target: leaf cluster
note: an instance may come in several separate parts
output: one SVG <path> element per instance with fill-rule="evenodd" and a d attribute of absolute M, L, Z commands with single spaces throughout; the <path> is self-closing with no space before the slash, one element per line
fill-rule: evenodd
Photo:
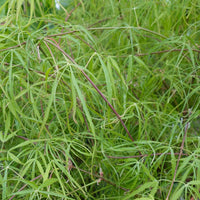
<path fill-rule="evenodd" d="M 199 12 L 200 4 L 199 0 L 177 0 L 173 1 L 161 0 L 137 0 L 133 1 L 125 0 L 58 1 L 50 0 L 1 0 L 0 5 L 0 137 L 0 194 L 3 200 L 10 199 L 139 199 L 166 199 L 168 194 L 171 199 L 195 199 L 200 198 L 200 165 L 199 160 L 200 152 L 199 127 L 200 117 L 200 48 L 199 39 L 200 17 Z"/>

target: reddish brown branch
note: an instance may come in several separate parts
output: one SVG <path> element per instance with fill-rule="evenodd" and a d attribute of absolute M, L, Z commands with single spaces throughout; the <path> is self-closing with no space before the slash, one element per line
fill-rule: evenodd
<path fill-rule="evenodd" d="M 107 18 L 100 20 L 95 23 L 88 26 L 88 28 L 89 28 L 97 24 L 101 23 L 110 19 L 111 18 Z"/>
<path fill-rule="evenodd" d="M 122 190 L 126 191 L 127 192 L 131 191 L 130 190 L 126 188 L 119 186 L 118 186 L 114 183 L 107 179 L 106 179 L 100 175 L 94 174 L 85 170 L 78 168 L 74 166 L 73 167 L 73 168 L 83 172 L 90 175 L 95 176 L 93 177 L 101 178 L 101 180 L 106 182 L 109 183 L 109 184 L 121 189 Z"/>
<path fill-rule="evenodd" d="M 109 30 L 116 29 L 120 30 L 121 29 L 125 29 L 129 28 L 129 29 L 132 27 L 93 27 L 89 28 L 85 28 L 88 30 L 95 30 L 93 31 L 98 30 Z M 141 30 L 152 33 L 153 34 L 159 36 L 163 38 L 167 38 L 167 37 L 158 33 L 142 27 L 134 27 L 135 29 L 140 30 Z M 45 36 L 47 37 L 51 37 L 60 36 L 76 32 L 78 32 L 81 30 L 75 30 L 73 31 L 72 31 L 61 33 L 50 35 Z M 40 39 L 42 39 L 41 37 Z"/>
<path fill-rule="evenodd" d="M 154 52 L 148 53 L 138 54 L 136 54 L 134 55 L 139 57 L 140 56 L 152 55 L 155 54 L 159 54 L 169 52 L 173 52 L 180 51 L 178 52 L 183 51 L 189 51 L 189 49 L 169 49 L 171 50 L 166 50 Z M 193 51 L 200 53 L 200 50 L 194 49 L 190 49 Z"/>
<path fill-rule="evenodd" d="M 47 35 L 46 37 L 50 38 L 51 37 L 61 36 L 74 33 L 77 32 L 79 32 L 79 30 L 72 30 L 74 31 L 70 31 L 62 33 L 62 32 L 57 34 Z M 42 39 L 41 37 L 40 39 Z"/>
<path fill-rule="evenodd" d="M 20 138 L 26 141 L 30 140 L 29 139 L 23 136 L 17 135 L 15 136 L 19 138 Z"/>
<path fill-rule="evenodd" d="M 31 182 L 38 179 L 42 177 L 42 175 L 40 175 L 36 177 L 31 180 Z M 17 192 L 19 192 L 23 190 L 28 184 L 26 184 L 20 188 Z M 9 197 L 9 200 L 12 200 L 16 195 L 17 194 L 13 195 L 10 199 Z"/>
<path fill-rule="evenodd" d="M 92 176 L 99 178 L 103 181 L 105 181 L 105 182 L 118 188 L 127 192 L 130 191 L 129 189 L 119 186 L 116 184 L 107 179 L 106 179 L 100 174 L 101 175 L 94 174 L 85 170 L 78 168 L 72 165 L 74 164 L 70 163 L 70 168 L 69 167 L 68 165 L 68 169 L 70 169 L 69 171 L 72 169 L 76 169 Z M 29 184 L 26 184 L 22 186 L 17 192 L 19 192 L 25 189 L 28 185 Z M 42 174 L 40 174 L 40 175 L 32 179 L 30 182 L 32 182 L 42 177 Z M 15 194 L 10 198 L 8 199 L 11 200 L 17 195 Z M 52 176 L 53 170 L 52 170 L 50 175 L 49 178 L 53 177 Z"/>
<path fill-rule="evenodd" d="M 52 59 L 53 59 L 55 64 L 56 64 L 55 60 L 54 56 L 51 50 L 51 49 L 45 41 L 44 42 L 44 43 L 48 49 L 51 55 Z M 56 65 L 55 68 L 56 71 L 58 71 L 58 66 Z"/>
<path fill-rule="evenodd" d="M 67 22 L 69 18 L 76 9 L 80 6 L 81 2 L 79 2 L 76 7 L 72 9 L 65 19 L 65 22 Z"/>
<path fill-rule="evenodd" d="M 114 108 L 107 99 L 104 95 L 98 88 L 94 83 L 82 69 L 78 68 L 85 77 L 95 89 L 100 95 L 112 110 L 119 120 L 127 133 L 128 134 L 130 139 L 133 141 L 134 141 L 134 140 L 127 128 L 120 116 Z M 62 48 L 51 41 L 50 41 L 46 39 L 45 41 L 53 45 L 54 46 L 64 54 L 73 64 L 78 65 L 73 58 L 70 57 Z"/>
<path fill-rule="evenodd" d="M 184 143 L 186 138 L 187 133 L 189 126 L 189 122 L 187 122 L 185 126 L 185 129 L 183 138 L 182 143 L 180 149 L 180 151 L 177 162 L 175 169 L 175 170 L 172 182 L 170 188 L 168 192 L 168 194 L 166 198 L 166 200 L 168 200 L 170 195 L 175 181 L 178 168 L 181 157 L 183 154 Z"/>
<path fill-rule="evenodd" d="M 153 154 L 145 154 L 141 155 L 127 156 L 107 156 L 108 158 L 119 159 L 123 159 L 134 158 L 138 158 L 152 156 L 167 155 L 171 155 L 171 153 L 157 153 Z M 174 153 L 174 155 L 179 155 L 179 153 Z M 186 155 L 186 156 L 189 154 L 183 154 L 181 155 Z"/>
<path fill-rule="evenodd" d="M 69 18 L 72 14 L 79 6 L 81 3 L 82 2 L 79 2 L 76 7 L 72 9 L 65 19 L 65 22 L 67 22 Z M 62 34 L 64 30 L 64 26 L 61 31 Z M 61 41 L 61 38 L 59 38 L 59 43 L 58 41 L 59 45 Z"/>
<path fill-rule="evenodd" d="M 26 44 L 26 40 L 25 42 L 23 42 L 17 45 L 9 47 L 4 49 L 0 49 L 0 52 L 12 49 L 19 47 L 21 47 L 21 46 Z"/>
<path fill-rule="evenodd" d="M 89 47 L 95 51 L 96 52 L 95 48 L 93 47 L 87 42 L 80 37 L 75 34 L 73 35 L 84 43 Z"/>

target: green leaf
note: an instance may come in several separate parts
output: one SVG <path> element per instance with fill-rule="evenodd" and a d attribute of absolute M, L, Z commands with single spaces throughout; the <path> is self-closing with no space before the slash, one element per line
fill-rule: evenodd
<path fill-rule="evenodd" d="M 45 191 L 38 191 L 42 194 L 44 194 L 48 195 L 62 198 L 68 200 L 74 200 L 74 198 L 67 197 L 67 196 L 57 192 Z"/>
<path fill-rule="evenodd" d="M 104 76 L 105 75 L 107 90 L 108 100 L 110 103 L 112 99 L 112 89 L 111 84 L 112 86 L 111 82 L 108 69 L 107 68 L 107 67 L 99 54 L 97 54 L 99 59 L 104 72 Z"/>
<path fill-rule="evenodd" d="M 9 167 L 8 166 L 5 168 L 3 181 L 2 188 L 2 200 L 6 200 L 7 198 L 7 181 L 8 171 Z"/>
<path fill-rule="evenodd" d="M 29 194 L 30 195 L 36 190 L 32 189 L 26 189 L 28 190 L 24 190 L 13 193 L 10 194 L 10 196 L 14 196 L 15 194 L 15 196 L 20 195 L 26 195 Z"/>
<path fill-rule="evenodd" d="M 54 178 L 50 178 L 52 179 L 48 179 L 43 182 L 39 187 L 39 189 L 41 189 L 45 187 L 47 187 L 58 181 L 58 179 Z"/>
<path fill-rule="evenodd" d="M 8 150 L 8 155 L 12 160 L 13 161 L 22 165 L 24 164 L 19 160 L 19 158 L 9 151 Z"/>
<path fill-rule="evenodd" d="M 44 170 L 41 164 L 37 159 L 36 162 L 36 163 L 41 175 L 42 175 L 43 178 L 44 175 Z"/>
<path fill-rule="evenodd" d="M 56 78 L 53 85 L 50 97 L 49 98 L 48 104 L 46 109 L 45 112 L 43 121 L 39 132 L 38 136 L 39 138 L 45 126 L 48 119 L 52 104 L 56 94 L 56 91 L 58 83 L 57 78 Z"/>
<path fill-rule="evenodd" d="M 140 66 L 144 67 L 145 70 L 151 74 L 154 74 L 152 72 L 144 62 L 139 58 L 137 56 L 133 56 L 133 57 L 135 60 Z"/>
<path fill-rule="evenodd" d="M 51 163 L 47 163 L 49 164 L 47 165 L 45 173 L 43 175 L 43 182 L 45 182 L 48 178 L 50 171 L 51 167 Z"/>
<path fill-rule="evenodd" d="M 172 194 L 171 199 L 176 200 L 178 200 L 183 193 L 184 191 L 184 186 L 182 186 L 179 190 Z"/>
<path fill-rule="evenodd" d="M 116 60 L 115 60 L 111 57 L 109 57 L 110 61 L 111 61 L 112 65 L 117 72 L 117 73 L 120 78 L 122 82 L 126 88 L 127 90 L 127 85 L 123 76 L 122 75 L 121 70 L 120 72 L 120 68 L 117 63 Z"/>
<path fill-rule="evenodd" d="M 91 128 L 92 132 L 95 133 L 94 125 L 92 121 L 92 119 L 89 112 L 87 107 L 86 102 L 82 93 L 75 78 L 72 68 L 70 66 L 71 77 L 72 83 L 76 89 L 78 94 L 78 96 L 82 104 L 83 108 L 83 109 L 88 120 Z"/>
<path fill-rule="evenodd" d="M 143 184 L 138 188 L 140 189 L 137 189 L 132 192 L 125 197 L 124 200 L 127 200 L 135 196 L 136 195 L 138 195 L 143 192 L 147 189 L 152 190 L 150 188 L 155 186 L 156 183 L 156 190 L 157 188 L 157 183 L 158 185 L 157 181 L 152 181 L 154 182 L 148 182 Z"/>

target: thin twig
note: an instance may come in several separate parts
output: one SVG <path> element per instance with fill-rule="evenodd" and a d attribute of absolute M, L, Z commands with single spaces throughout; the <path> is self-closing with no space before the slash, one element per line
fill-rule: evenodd
<path fill-rule="evenodd" d="M 168 200 L 172 190 L 175 180 L 179 164 L 181 157 L 183 154 L 184 143 L 186 138 L 187 133 L 189 126 L 189 122 L 187 122 L 185 126 L 184 134 L 182 142 L 180 149 L 180 151 L 177 162 L 175 169 L 175 170 L 172 182 L 170 188 L 168 192 L 168 194 L 166 198 L 166 200 Z"/>
<path fill-rule="evenodd" d="M 73 8 L 70 12 L 65 19 L 65 22 L 67 22 L 69 18 L 76 9 L 80 6 L 81 2 L 80 2 L 76 5 L 77 6 Z"/>
<path fill-rule="evenodd" d="M 129 137 L 133 142 L 134 140 L 127 128 L 120 116 L 114 108 L 107 99 L 104 95 L 98 88 L 94 83 L 82 69 L 78 68 L 85 77 L 91 84 L 104 100 L 109 106 L 120 121 L 125 130 L 129 136 Z M 78 65 L 73 58 L 70 57 L 61 47 L 50 41 L 46 39 L 45 40 L 45 41 L 53 45 L 54 46 L 64 54 L 73 64 Z"/>
<path fill-rule="evenodd" d="M 69 43 L 67 37 L 66 39 L 67 44 L 68 42 L 68 47 L 71 54 L 71 56 L 74 60 L 74 55 L 70 44 L 70 40 Z"/>
<path fill-rule="evenodd" d="M 134 158 L 138 158 L 152 156 L 167 155 L 171 155 L 171 153 L 157 153 L 153 154 L 145 154 L 141 155 L 127 156 L 107 156 L 108 158 L 119 159 L 123 159 Z M 181 153 L 174 153 L 174 155 L 178 155 Z M 186 156 L 189 154 L 183 154 L 181 155 L 186 155 Z"/>
<path fill-rule="evenodd" d="M 42 119 L 44 116 L 44 110 L 42 100 L 40 98 L 40 102 L 42 114 Z"/>
<path fill-rule="evenodd" d="M 189 49 L 169 49 L 171 50 L 166 50 L 154 52 L 148 53 L 139 54 L 135 54 L 135 56 L 139 56 L 137 57 L 142 56 L 143 56 L 155 54 L 159 54 L 169 52 L 173 52 L 180 51 L 178 52 L 183 51 L 189 51 Z M 190 49 L 193 51 L 200 53 L 200 50 L 194 49 Z"/>
<path fill-rule="evenodd" d="M 89 47 L 95 51 L 96 52 L 95 48 L 93 47 L 88 43 L 80 37 L 75 34 L 73 34 L 74 36 L 83 42 Z"/>
<path fill-rule="evenodd" d="M 95 177 L 100 178 L 101 178 L 101 180 L 106 182 L 109 183 L 109 184 L 119 188 L 122 190 L 126 191 L 127 192 L 131 191 L 130 190 L 126 188 L 119 186 L 107 179 L 106 179 L 103 177 L 99 175 L 94 174 L 85 170 L 78 168 L 74 166 L 73 167 L 73 168 L 83 172 L 87 174 L 89 174 Z"/>
<path fill-rule="evenodd" d="M 23 136 L 17 135 L 15 136 L 19 138 L 20 138 L 26 141 L 31 140 Z M 33 142 L 34 145 L 38 144 L 36 143 L 38 142 Z"/>
<path fill-rule="evenodd" d="M 74 31 L 63 32 L 65 33 L 61 33 L 49 35 L 45 36 L 49 38 L 51 37 L 54 37 L 61 36 L 74 33 L 77 32 L 81 31 L 79 30 L 72 30 Z M 43 38 L 38 38 L 41 39 Z"/>
<path fill-rule="evenodd" d="M 58 70 L 58 65 L 56 65 L 56 63 L 55 58 L 51 50 L 51 49 L 45 41 L 44 42 L 44 43 L 48 49 L 54 62 L 56 66 L 55 65 L 55 70 L 58 71 L 59 69 Z"/>
<path fill-rule="evenodd" d="M 41 173 L 40 175 L 32 179 L 31 182 L 36 180 L 42 177 Z M 17 192 L 19 192 L 23 190 L 28 184 L 26 184 L 20 188 Z M 9 200 L 12 200 L 16 195 L 17 194 L 13 195 L 10 199 L 9 197 Z"/>
<path fill-rule="evenodd" d="M 171 49 L 167 50 L 160 51 L 148 53 L 135 54 L 135 56 L 139 56 L 137 57 L 143 56 L 156 54 L 160 54 L 168 52 L 175 52 L 179 51 L 177 52 L 184 51 L 189 51 L 189 49 Z M 53 37 L 60 36 L 68 34 L 72 34 L 80 31 L 78 30 L 73 30 L 75 31 L 71 31 L 63 33 L 62 32 L 58 34 L 55 34 L 47 36 L 50 39 L 49 37 Z M 19 47 L 27 43 L 26 42 L 26 41 L 22 43 L 21 44 L 6 48 L 7 49 L 0 49 L 0 52 L 8 50 Z M 96 51 L 91 45 L 84 41 L 79 36 L 75 35 L 75 37 L 79 38 L 81 40 L 85 43 L 91 48 L 95 51 Z M 88 28 L 88 30 L 95 30 L 101 28 L 99 27 L 95 28 Z M 196 49 L 190 49 L 193 51 L 200 53 L 200 50 Z M 44 55 L 44 51 L 41 48 L 41 47 L 40 45 L 40 49 L 43 53 Z M 143 30 L 140 26 L 139 28 Z M 127 56 L 128 55 L 124 56 L 127 57 Z"/>
<path fill-rule="evenodd" d="M 38 74 L 44 75 L 45 77 L 45 73 L 37 70 L 34 70 L 30 68 L 28 68 L 28 70 L 34 72 Z M 68 87 L 69 90 L 71 90 L 71 88 L 69 86 L 65 81 L 61 79 L 61 81 L 64 85 Z M 49 77 L 56 77 L 55 74 L 51 73 L 50 72 Z M 20 68 L 24 68 L 25 67 L 19 66 Z M 5 63 L 4 62 L 4 64 L 5 64 Z M 52 64 L 52 66 L 53 66 L 53 65 Z"/>
<path fill-rule="evenodd" d="M 112 18 L 106 18 L 101 20 L 100 20 L 95 23 L 88 26 L 88 28 L 90 28 L 95 25 L 101 23 L 110 19 Z"/>
<path fill-rule="evenodd" d="M 119 186 L 107 179 L 106 179 L 100 175 L 97 175 L 82 169 L 76 167 L 71 164 L 70 166 L 70 170 L 72 169 L 76 169 L 85 173 L 93 176 L 99 178 L 101 178 L 101 180 L 107 182 L 107 183 L 116 187 L 127 192 L 131 191 L 130 190 L 126 188 Z M 22 186 L 17 192 L 19 192 L 23 190 L 27 187 L 28 184 L 26 184 Z M 40 174 L 40 175 L 32 179 L 30 182 L 32 182 L 42 177 L 42 174 Z M 10 198 L 8 199 L 11 200 L 17 195 L 15 194 Z M 52 176 L 53 170 L 52 170 L 50 175 L 49 178 L 53 177 Z"/>
<path fill-rule="evenodd" d="M 21 46 L 26 44 L 26 40 L 25 42 L 23 42 L 17 45 L 9 47 L 4 49 L 0 49 L 0 52 L 12 49 L 19 47 L 21 47 Z"/>
<path fill-rule="evenodd" d="M 17 135 L 15 136 L 19 138 L 20 138 L 26 141 L 30 140 L 29 139 L 23 136 Z"/>
<path fill-rule="evenodd" d="M 48 57 L 46 53 L 41 46 L 40 44 L 39 48 L 40 50 L 47 59 Z M 52 64 L 51 60 L 48 59 L 48 63 L 49 62 L 51 66 L 53 66 L 53 62 Z"/>
<path fill-rule="evenodd" d="M 105 30 L 120 29 L 118 30 L 123 29 L 134 29 L 141 30 L 152 33 L 153 34 L 161 37 L 166 39 L 167 37 L 158 33 L 142 27 L 134 27 L 131 26 L 127 27 L 101 27 L 87 28 L 87 30 Z M 49 35 L 45 36 L 47 37 L 53 37 L 60 36 L 73 33 L 81 31 L 79 30 L 75 30 L 73 31 L 72 31 L 61 33 Z"/>
<path fill-rule="evenodd" d="M 69 18 L 72 14 L 79 6 L 81 3 L 82 2 L 79 2 L 76 7 L 72 9 L 68 15 L 66 16 L 65 21 L 66 22 L 67 22 Z M 59 40 L 58 44 L 60 45 L 61 39 L 60 37 Z M 64 30 L 64 26 L 61 31 L 62 34 Z"/>

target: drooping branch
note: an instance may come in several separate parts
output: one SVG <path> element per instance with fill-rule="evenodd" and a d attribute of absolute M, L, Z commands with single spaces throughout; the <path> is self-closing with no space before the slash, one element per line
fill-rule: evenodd
<path fill-rule="evenodd" d="M 98 88 L 94 83 L 88 76 L 84 71 L 83 69 L 78 68 L 85 77 L 91 84 L 104 100 L 112 110 L 119 120 L 127 133 L 129 137 L 133 142 L 134 140 L 127 128 L 120 116 L 111 104 L 104 95 Z M 45 39 L 45 41 L 53 45 L 54 46 L 66 56 L 73 64 L 78 65 L 73 58 L 70 57 L 61 47 L 49 40 Z"/>

